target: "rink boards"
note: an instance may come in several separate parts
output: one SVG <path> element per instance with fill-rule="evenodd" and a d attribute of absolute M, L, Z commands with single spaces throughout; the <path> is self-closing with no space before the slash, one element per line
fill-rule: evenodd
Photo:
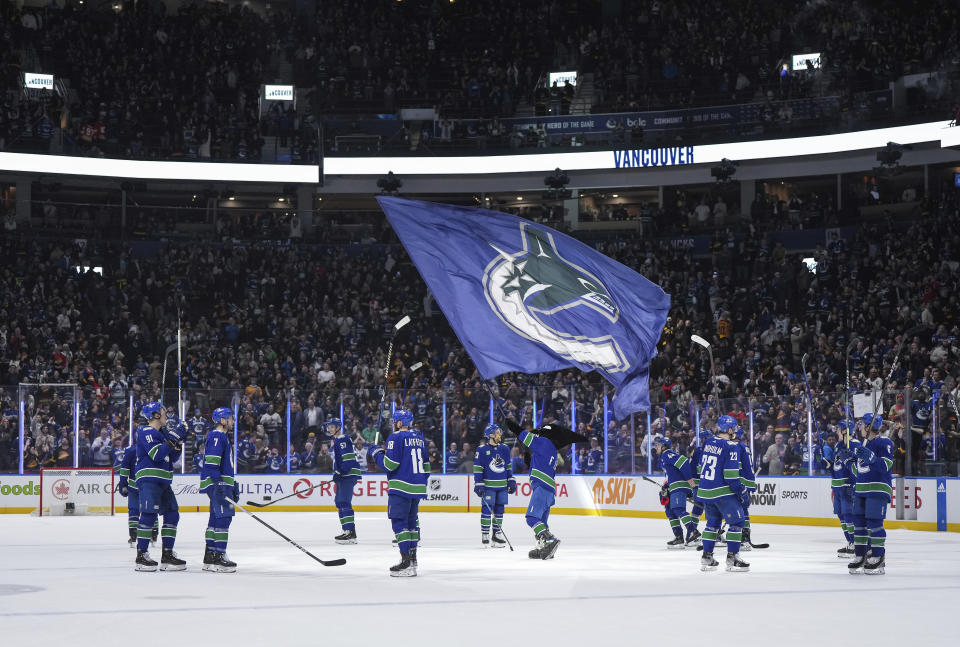
<path fill-rule="evenodd" d="M 562 475 L 557 478 L 558 489 L 553 514 L 659 518 L 663 516 L 658 486 L 638 476 L 614 475 Z M 829 478 L 813 477 L 761 477 L 751 502 L 751 518 L 756 522 L 809 525 L 835 525 Z M 904 519 L 896 519 L 895 505 L 891 507 L 888 526 L 922 530 L 937 530 L 938 511 L 946 518 L 948 531 L 960 532 L 960 480 L 949 478 L 904 479 Z M 426 499 L 420 509 L 429 512 L 479 512 L 481 503 L 474 493 L 472 474 L 430 475 Z M 239 475 L 242 501 L 270 502 L 326 481 L 327 475 L 256 475 Z M 39 476 L 0 475 L 0 513 L 32 513 L 39 504 Z M 333 484 L 324 484 L 307 493 L 291 497 L 261 511 L 334 511 L 334 489 Z M 358 511 L 386 511 L 387 483 L 383 474 L 366 475 L 355 487 L 354 506 Z M 182 512 L 207 512 L 207 497 L 199 492 L 199 477 L 195 475 L 175 475 L 174 488 Z M 523 513 L 530 498 L 530 486 L 526 476 L 518 476 L 518 492 L 510 497 L 507 513 Z M 114 497 L 117 514 L 126 512 L 126 499 L 115 492 Z M 57 495 L 63 495 L 61 482 Z"/>

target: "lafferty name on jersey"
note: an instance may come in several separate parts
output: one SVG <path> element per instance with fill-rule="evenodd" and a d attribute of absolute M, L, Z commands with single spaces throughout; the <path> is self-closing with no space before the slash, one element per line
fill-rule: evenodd
<path fill-rule="evenodd" d="M 425 448 L 425 441 L 421 438 L 408 437 L 404 439 L 404 447 L 414 447 Z"/>

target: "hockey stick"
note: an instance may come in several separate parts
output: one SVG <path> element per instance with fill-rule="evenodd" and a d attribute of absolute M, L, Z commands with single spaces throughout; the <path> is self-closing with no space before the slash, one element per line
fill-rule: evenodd
<path fill-rule="evenodd" d="M 906 340 L 927 327 L 926 325 L 918 325 L 905 331 L 898 344 L 891 368 L 886 378 L 882 384 L 879 396 L 875 402 L 872 417 L 876 417 L 879 409 L 882 405 L 883 395 L 897 367 L 902 349 Z"/>
<path fill-rule="evenodd" d="M 346 564 L 346 560 L 343 558 L 332 560 L 323 560 L 317 557 L 304 548 L 299 544 L 288 537 L 272 526 L 268 524 L 257 516 L 243 507 L 238 503 L 228 497 L 224 498 L 236 507 L 252 517 L 261 524 L 303 552 L 316 561 L 325 566 L 338 566 Z"/>
<path fill-rule="evenodd" d="M 814 406 L 812 400 L 812 395 L 809 386 L 805 365 L 809 355 L 805 352 L 801 359 L 802 372 L 804 380 L 810 414 L 814 422 L 818 437 L 819 442 L 822 438 L 817 417 L 814 412 Z"/>
<path fill-rule="evenodd" d="M 382 415 L 383 405 L 386 393 L 386 386 L 391 368 L 391 360 L 395 337 L 399 330 L 411 322 L 410 316 L 406 315 L 394 324 L 393 329 L 388 346 L 388 350 L 384 372 L 384 384 L 381 388 L 380 399 L 380 403 L 378 409 L 378 421 L 373 445 L 379 445 L 380 431 L 382 420 Z"/>
<path fill-rule="evenodd" d="M 418 370 L 423 366 L 423 362 L 418 362 L 409 367 L 410 376 Z M 405 400 L 407 389 L 407 377 L 404 380 L 402 396 L 401 397 L 401 402 L 404 402 Z"/>
<path fill-rule="evenodd" d="M 310 492 L 319 487 L 333 483 L 331 479 L 330 481 L 324 481 L 303 490 L 299 490 L 278 499 L 265 503 L 259 503 L 248 500 L 245 504 L 259 508 L 264 508 L 297 495 L 301 495 Z"/>
<path fill-rule="evenodd" d="M 710 362 L 711 379 L 713 386 L 714 396 L 719 400 L 719 391 L 715 374 L 715 368 L 711 345 L 708 341 L 698 335 L 694 334 L 691 337 L 691 341 L 703 347 L 708 351 Z M 719 407 L 719 402 L 717 402 L 717 406 Z"/>
<path fill-rule="evenodd" d="M 509 539 L 506 535 L 501 524 L 500 529 L 500 534 L 504 537 L 511 552 L 514 552 L 514 549 Z M 485 499 L 482 497 L 480 497 L 481 503 L 486 509 L 490 511 L 491 517 L 493 517 L 494 513 L 486 503 Z"/>
<path fill-rule="evenodd" d="M 160 388 L 160 401 L 162 406 L 164 400 L 165 374 L 166 376 L 168 358 L 171 353 L 178 348 L 178 343 L 173 343 L 168 346 L 165 351 Z"/>
<path fill-rule="evenodd" d="M 658 489 L 662 490 L 663 486 L 662 484 L 649 478 L 646 476 L 642 476 L 643 479 L 655 485 Z M 688 496 L 687 501 L 695 504 L 696 502 L 692 496 Z"/>
<path fill-rule="evenodd" d="M 858 340 L 857 338 L 853 338 L 847 346 L 845 356 L 845 420 L 847 424 L 847 431 L 845 435 L 845 447 L 849 450 L 849 438 L 850 440 L 849 424 L 851 419 L 850 398 L 850 354 L 851 350 Z"/>

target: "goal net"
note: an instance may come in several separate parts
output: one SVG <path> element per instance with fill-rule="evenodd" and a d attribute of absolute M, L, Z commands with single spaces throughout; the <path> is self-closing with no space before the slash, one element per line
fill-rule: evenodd
<path fill-rule="evenodd" d="M 36 514 L 44 516 L 113 515 L 114 472 L 112 468 L 43 468 L 40 473 L 40 502 Z"/>

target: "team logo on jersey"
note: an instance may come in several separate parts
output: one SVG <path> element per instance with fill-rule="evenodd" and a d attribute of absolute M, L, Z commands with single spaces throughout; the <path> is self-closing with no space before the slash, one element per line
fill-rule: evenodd
<path fill-rule="evenodd" d="M 499 473 L 503 473 L 506 469 L 506 464 L 502 457 L 498 455 L 489 463 L 489 468 L 492 472 Z"/>
<path fill-rule="evenodd" d="M 630 363 L 615 339 L 604 331 L 619 320 L 620 310 L 602 281 L 585 269 L 563 258 L 557 248 L 553 235 L 539 230 L 526 223 L 520 223 L 523 248 L 517 251 L 504 250 L 489 244 L 498 254 L 486 267 L 482 280 L 488 304 L 501 320 L 517 334 L 543 345 L 561 357 L 610 372 L 624 372 L 630 370 Z M 584 329 L 593 329 L 595 335 L 583 335 Z M 577 330 L 576 334 L 568 332 L 571 328 Z M 576 325 L 570 325 L 573 317 Z"/>

